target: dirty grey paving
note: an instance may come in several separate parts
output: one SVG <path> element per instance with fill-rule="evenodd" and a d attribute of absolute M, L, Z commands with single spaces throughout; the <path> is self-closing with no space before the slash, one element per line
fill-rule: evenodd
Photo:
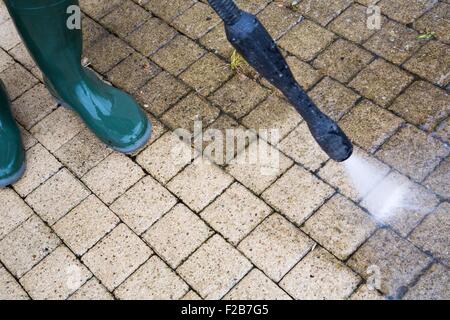
<path fill-rule="evenodd" d="M 234 71 L 230 66 L 232 49 L 226 40 L 220 21 L 205 1 L 80 0 L 83 13 L 85 62 L 107 80 L 136 97 L 154 124 L 154 136 L 140 152 L 126 157 L 103 146 L 74 114 L 53 102 L 46 90 L 40 73 L 22 45 L 2 2 L 0 6 L 0 77 L 6 84 L 26 146 L 28 170 L 22 181 L 0 192 L 0 299 L 433 299 L 449 299 L 450 290 L 449 125 L 449 34 L 448 15 L 449 1 L 436 1 L 427 6 L 423 0 L 337 1 L 305 0 L 294 6 L 287 0 L 237 0 L 243 8 L 257 14 L 278 42 L 298 81 L 306 88 L 315 102 L 342 125 L 362 155 L 382 170 L 374 185 L 393 178 L 403 179 L 419 192 L 427 210 L 406 210 L 409 218 L 403 221 L 380 221 L 372 216 L 347 180 L 341 166 L 328 159 L 313 141 L 304 123 L 275 89 L 246 66 Z M 192 131 L 195 119 L 202 119 L 203 128 L 279 129 L 282 135 L 274 140 L 263 134 L 251 138 L 247 144 L 224 162 L 198 154 L 200 150 L 176 140 L 171 132 L 180 127 Z M 262 164 L 242 164 L 244 153 L 260 142 L 281 158 L 277 173 L 261 175 Z M 372 1 L 380 6 L 383 14 L 381 30 L 367 30 L 365 12 Z M 381 286 L 374 290 L 370 279 L 375 265 L 381 273 Z M 433 31 L 431 40 L 420 40 L 416 36 Z M 191 155 L 180 161 L 173 151 Z"/>

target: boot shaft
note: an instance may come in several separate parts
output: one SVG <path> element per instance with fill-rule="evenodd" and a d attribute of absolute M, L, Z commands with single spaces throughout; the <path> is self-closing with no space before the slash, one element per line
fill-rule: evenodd
<path fill-rule="evenodd" d="M 61 78 L 68 83 L 79 81 L 82 72 L 81 67 L 82 41 L 82 32 L 80 28 L 70 28 L 68 23 L 74 13 L 69 8 L 79 5 L 78 0 L 5 0 L 6 5 L 9 12 L 23 41 L 34 60 L 51 84 L 58 89 L 58 83 L 61 83 Z"/>
<path fill-rule="evenodd" d="M 11 112 L 11 107 L 8 95 L 5 87 L 2 81 L 0 79 L 0 137 L 6 135 L 11 136 L 15 135 L 15 139 L 20 143 L 19 131 L 16 123 Z M 1 151 L 1 145 L 0 147 L 0 153 Z"/>

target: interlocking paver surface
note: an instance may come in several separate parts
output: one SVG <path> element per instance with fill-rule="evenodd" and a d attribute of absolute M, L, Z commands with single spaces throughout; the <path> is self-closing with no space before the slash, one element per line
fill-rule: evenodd
<path fill-rule="evenodd" d="M 41 73 L 26 50 L 4 6 L 0 3 L 0 76 L 7 88 L 26 148 L 28 169 L 22 180 L 0 192 L 0 299 L 251 299 L 450 299 L 449 180 L 450 82 L 449 1 L 399 0 L 305 0 L 293 5 L 291 0 L 236 0 L 241 7 L 257 15 L 277 41 L 296 78 L 320 108 L 340 123 L 355 143 L 355 151 L 376 168 L 362 195 L 353 187 L 343 165 L 330 160 L 319 148 L 300 117 L 274 87 L 243 63 L 235 71 L 231 67 L 232 48 L 225 36 L 223 24 L 205 1 L 116 0 L 100 1 L 81 0 L 85 62 L 103 78 L 134 96 L 154 123 L 153 137 L 143 149 L 131 155 L 120 155 L 101 143 L 72 111 L 58 106 L 45 87 Z M 370 203 L 395 180 L 407 189 L 409 205 L 395 209 L 395 214 L 382 218 L 370 211 Z M 223 134 L 228 129 L 253 129 L 251 137 L 220 161 L 205 152 L 220 141 L 210 129 Z M 190 145 L 172 133 L 180 127 L 206 141 Z M 381 10 L 380 25 L 374 27 L 367 7 L 374 2 Z M 267 151 L 263 158 L 251 159 L 261 148 Z M 271 136 L 263 129 L 279 129 L 279 136 Z M 194 123 L 204 126 L 194 131 Z"/>

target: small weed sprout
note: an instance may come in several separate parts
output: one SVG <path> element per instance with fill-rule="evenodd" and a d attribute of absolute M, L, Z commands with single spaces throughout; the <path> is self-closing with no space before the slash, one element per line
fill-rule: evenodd
<path fill-rule="evenodd" d="M 418 35 L 417 38 L 419 40 L 431 40 L 435 38 L 436 37 L 436 33 L 431 31 L 431 32 L 428 31 L 424 33 Z"/>
<path fill-rule="evenodd" d="M 232 70 L 238 73 L 242 71 L 242 69 L 247 63 L 243 57 L 235 50 L 234 50 L 231 56 L 230 60 L 230 66 Z"/>

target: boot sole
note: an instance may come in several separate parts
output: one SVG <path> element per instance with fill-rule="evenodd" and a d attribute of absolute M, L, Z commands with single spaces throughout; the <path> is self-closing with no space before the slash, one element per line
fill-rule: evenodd
<path fill-rule="evenodd" d="M 26 169 L 26 165 L 25 161 L 19 170 L 19 171 L 12 176 L 8 178 L 4 179 L 0 179 L 0 188 L 4 188 L 15 183 L 16 182 L 20 180 L 24 173 Z"/>
<path fill-rule="evenodd" d="M 147 129 L 142 137 L 139 139 L 132 145 L 128 147 L 124 148 L 119 148 L 111 146 L 110 147 L 114 150 L 121 153 L 128 154 L 133 154 L 144 146 L 145 146 L 148 141 L 150 140 L 152 132 L 152 125 L 150 121 L 148 121 L 148 124 Z"/>

